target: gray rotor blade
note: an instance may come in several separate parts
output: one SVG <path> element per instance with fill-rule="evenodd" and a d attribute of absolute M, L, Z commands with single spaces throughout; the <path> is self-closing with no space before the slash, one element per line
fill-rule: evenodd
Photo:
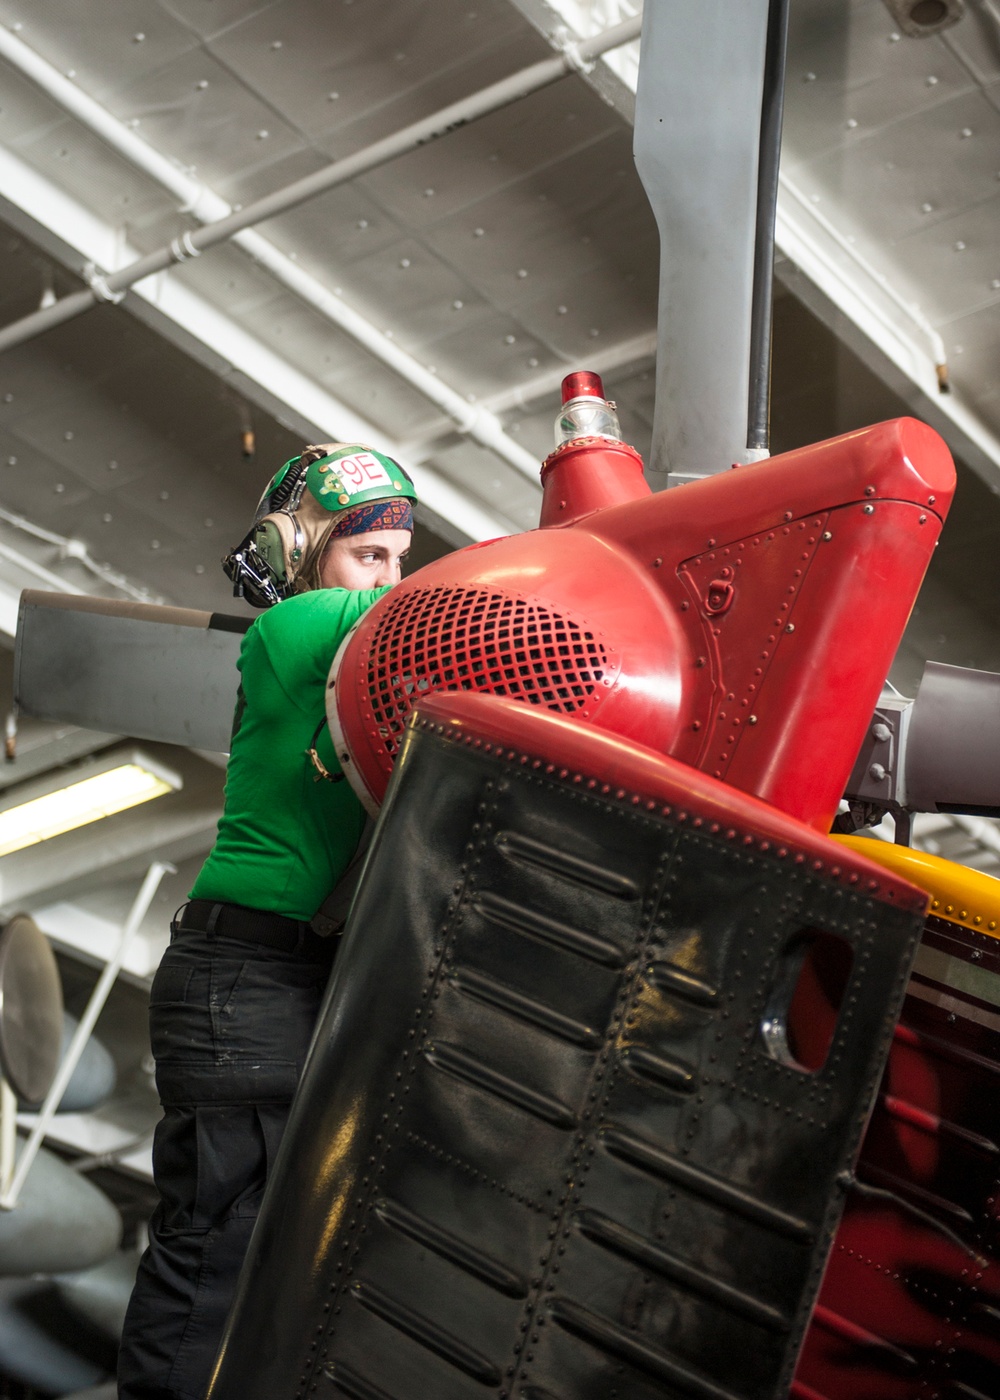
<path fill-rule="evenodd" d="M 1000 814 L 1000 674 L 928 661 L 913 706 L 905 750 L 906 807 L 918 811 L 960 812 L 994 816 Z"/>
<path fill-rule="evenodd" d="M 253 619 L 191 610 L 29 590 L 22 594 L 15 651 L 14 698 L 19 710 L 37 718 L 217 752 L 228 751 L 238 680 L 236 665 L 243 634 Z"/>
<path fill-rule="evenodd" d="M 671 474 L 672 482 L 720 471 L 753 458 L 746 448 L 758 170 L 770 0 L 698 0 L 645 0 L 637 97 L 634 148 L 637 167 L 659 226 L 661 247 L 656 396 L 651 471 Z"/>

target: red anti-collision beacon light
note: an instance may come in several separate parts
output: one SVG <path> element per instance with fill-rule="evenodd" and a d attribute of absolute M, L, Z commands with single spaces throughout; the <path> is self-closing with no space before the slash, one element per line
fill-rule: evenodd
<path fill-rule="evenodd" d="M 639 453 L 623 441 L 615 404 L 605 398 L 601 377 L 595 372 L 579 371 L 567 375 L 562 382 L 562 405 L 555 421 L 555 449 L 542 465 L 543 502 L 540 523 L 544 528 L 569 525 L 596 510 L 650 494 Z"/>
<path fill-rule="evenodd" d="M 601 378 L 596 372 L 580 371 L 569 374 L 563 378 L 561 389 L 561 400 L 564 405 L 575 398 L 587 396 L 601 399 L 605 399 L 605 394 Z"/>
<path fill-rule="evenodd" d="M 562 404 L 555 421 L 555 445 L 557 449 L 568 442 L 584 438 L 601 438 L 617 442 L 621 442 L 621 431 L 615 404 L 605 399 L 601 377 L 594 372 L 580 371 L 566 376 L 562 382 Z"/>

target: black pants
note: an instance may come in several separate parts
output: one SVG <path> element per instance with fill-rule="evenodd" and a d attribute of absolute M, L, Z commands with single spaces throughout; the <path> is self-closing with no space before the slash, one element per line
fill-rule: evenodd
<path fill-rule="evenodd" d="M 150 1026 L 158 1089 L 164 1112 L 153 1142 L 154 1178 L 160 1197 L 126 1317 L 119 1362 L 119 1400 L 203 1400 L 244 1256 L 311 1040 L 330 967 L 233 938 L 216 938 L 181 928 L 164 955 L 151 989 Z"/>

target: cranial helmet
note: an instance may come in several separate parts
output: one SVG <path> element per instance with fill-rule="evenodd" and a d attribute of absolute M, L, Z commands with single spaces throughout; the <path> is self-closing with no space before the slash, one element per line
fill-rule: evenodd
<path fill-rule="evenodd" d="M 234 584 L 234 596 L 243 597 L 254 607 L 266 608 L 312 585 L 324 547 L 340 516 L 361 506 L 397 499 L 415 503 L 417 499 L 411 478 L 392 458 L 362 444 L 323 444 L 311 447 L 286 462 L 268 484 L 258 504 L 253 525 L 242 541 L 223 560 L 223 569 Z"/>

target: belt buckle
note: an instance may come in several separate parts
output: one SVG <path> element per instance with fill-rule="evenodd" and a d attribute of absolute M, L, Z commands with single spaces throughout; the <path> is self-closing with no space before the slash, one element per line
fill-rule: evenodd
<path fill-rule="evenodd" d="M 306 924 L 306 928 L 319 938 L 325 941 L 342 931 L 343 923 L 336 918 L 323 914 L 321 909 L 314 915 L 312 920 Z"/>

